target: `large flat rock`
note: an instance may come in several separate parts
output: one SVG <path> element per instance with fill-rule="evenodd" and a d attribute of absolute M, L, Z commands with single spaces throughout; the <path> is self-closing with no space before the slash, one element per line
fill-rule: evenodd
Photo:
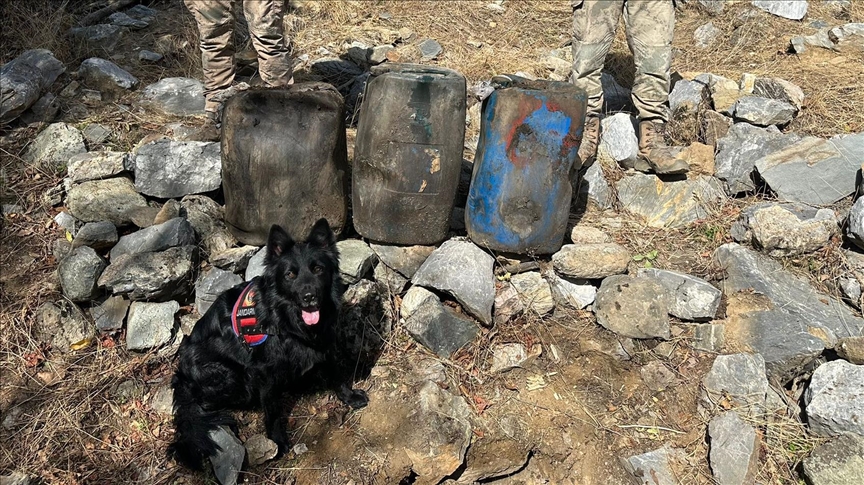
<path fill-rule="evenodd" d="M 115 295 L 124 294 L 133 300 L 154 300 L 165 299 L 186 294 L 191 284 L 198 248 L 191 246 L 182 246 L 159 252 L 153 252 L 125 255 L 112 262 L 103 272 L 98 282 L 100 286 L 105 287 Z"/>
<path fill-rule="evenodd" d="M 856 189 L 856 175 L 864 158 L 864 132 L 852 135 L 839 135 L 827 140 L 814 137 L 805 137 L 781 149 L 757 159 L 754 164 L 760 175 L 781 200 L 816 205 L 829 205 L 853 193 Z"/>
<path fill-rule="evenodd" d="M 719 285 L 729 300 L 726 325 L 726 339 L 728 344 L 759 353 L 764 357 L 769 374 L 781 378 L 813 361 L 825 347 L 832 348 L 840 338 L 864 335 L 864 319 L 858 317 L 842 302 L 819 292 L 804 279 L 784 269 L 779 262 L 734 243 L 721 246 L 715 251 L 714 258 L 728 277 Z"/>
<path fill-rule="evenodd" d="M 710 216 L 725 196 L 722 186 L 718 180 L 709 176 L 697 176 L 687 180 L 665 181 L 653 175 L 643 174 L 635 174 L 621 179 L 617 184 L 618 196 L 623 208 L 632 213 L 642 216 L 650 227 L 659 227 L 679 228 Z"/>
<path fill-rule="evenodd" d="M 819 436 L 837 436 L 847 432 L 864 436 L 864 365 L 855 365 L 840 359 L 820 365 L 814 372 L 805 396 L 806 410 L 810 431 Z"/>
<path fill-rule="evenodd" d="M 87 222 L 93 222 L 108 221 L 117 226 L 122 226 L 132 222 L 132 214 L 134 210 L 148 207 L 145 198 L 138 193 L 130 179 L 123 177 L 102 180 L 90 181 L 74 186 L 68 191 L 66 203 L 70 213 L 80 220 Z"/>
<path fill-rule="evenodd" d="M 736 123 L 730 127 L 726 135 L 717 141 L 717 153 L 715 159 L 715 176 L 724 182 L 730 195 L 734 195 L 744 192 L 753 191 L 756 187 L 752 175 L 755 168 L 755 161 L 788 145 L 790 137 L 797 139 L 797 135 L 783 135 L 776 127 L 762 128 L 745 123 Z"/>
<path fill-rule="evenodd" d="M 165 78 L 153 84 L 146 86 L 142 91 L 142 103 L 147 106 L 169 115 L 182 116 L 203 116 L 205 105 L 204 88 L 201 82 L 195 79 L 185 78 Z"/>
<path fill-rule="evenodd" d="M 186 195 L 210 192 L 219 188 L 221 184 L 221 159 L 219 142 L 181 142 L 166 140 L 160 140 L 145 145 L 139 149 L 135 159 L 135 186 L 142 194 L 163 198 L 178 198 Z"/>

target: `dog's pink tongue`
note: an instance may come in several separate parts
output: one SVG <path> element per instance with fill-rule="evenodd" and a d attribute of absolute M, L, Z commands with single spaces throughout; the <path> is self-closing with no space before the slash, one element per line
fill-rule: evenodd
<path fill-rule="evenodd" d="M 314 325 L 318 323 L 319 319 L 319 311 L 308 312 L 304 310 L 301 310 L 301 314 L 304 322 L 308 325 Z"/>

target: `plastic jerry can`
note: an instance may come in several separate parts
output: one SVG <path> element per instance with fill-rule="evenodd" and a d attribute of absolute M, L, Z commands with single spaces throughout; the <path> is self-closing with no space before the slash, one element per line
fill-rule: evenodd
<path fill-rule="evenodd" d="M 452 70 L 430 66 L 406 64 L 393 64 L 374 67 L 364 94 L 359 117 L 353 164 L 352 202 L 354 227 L 362 236 L 376 241 L 393 244 L 428 245 L 440 242 L 447 237 L 461 168 L 465 127 L 466 99 L 466 81 L 462 75 Z"/>
<path fill-rule="evenodd" d="M 569 83 L 546 81 L 531 81 L 513 76 L 502 76 L 492 80 L 496 90 L 485 100 L 481 118 L 480 136 L 466 208 L 466 226 L 469 237 L 479 246 L 503 252 L 527 254 L 550 254 L 560 249 L 565 235 L 572 195 L 569 173 L 578 162 L 577 152 L 581 142 L 586 112 L 587 94 Z"/>
<path fill-rule="evenodd" d="M 281 224 L 295 239 L 304 238 L 318 218 L 326 218 L 335 232 L 340 233 L 347 219 L 347 149 L 342 96 L 328 83 L 301 83 L 282 89 L 250 90 L 239 93 L 228 101 L 224 110 L 221 147 L 223 185 L 226 204 L 225 218 L 231 232 L 244 244 L 265 245 L 271 224 Z"/>

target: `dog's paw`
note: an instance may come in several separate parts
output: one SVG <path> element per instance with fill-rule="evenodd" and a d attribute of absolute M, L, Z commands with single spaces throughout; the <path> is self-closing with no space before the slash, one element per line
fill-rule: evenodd
<path fill-rule="evenodd" d="M 344 397 L 343 402 L 349 406 L 354 409 L 359 409 L 365 407 L 368 403 L 369 399 L 367 394 L 364 390 L 360 389 L 352 389 L 348 395 Z"/>

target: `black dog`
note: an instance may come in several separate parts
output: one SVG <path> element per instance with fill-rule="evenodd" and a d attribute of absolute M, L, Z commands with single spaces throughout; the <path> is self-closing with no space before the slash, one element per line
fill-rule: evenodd
<path fill-rule="evenodd" d="M 227 425 L 236 431 L 236 424 L 228 410 L 263 408 L 267 436 L 278 444 L 281 455 L 289 446 L 282 395 L 287 390 L 294 390 L 301 377 L 318 365 L 327 380 L 339 380 L 337 397 L 354 409 L 364 407 L 368 401 L 365 391 L 352 389 L 350 379 L 340 379 L 347 364 L 335 335 L 343 289 L 339 274 L 335 238 L 326 220 L 321 219 L 314 226 L 305 242 L 297 243 L 279 226 L 272 226 L 268 239 L 264 273 L 261 277 L 233 288 L 222 294 L 198 322 L 179 350 L 179 366 L 173 378 L 175 438 L 167 453 L 189 468 L 201 469 L 203 460 L 219 452 L 219 446 L 207 435 L 221 425 Z"/>

